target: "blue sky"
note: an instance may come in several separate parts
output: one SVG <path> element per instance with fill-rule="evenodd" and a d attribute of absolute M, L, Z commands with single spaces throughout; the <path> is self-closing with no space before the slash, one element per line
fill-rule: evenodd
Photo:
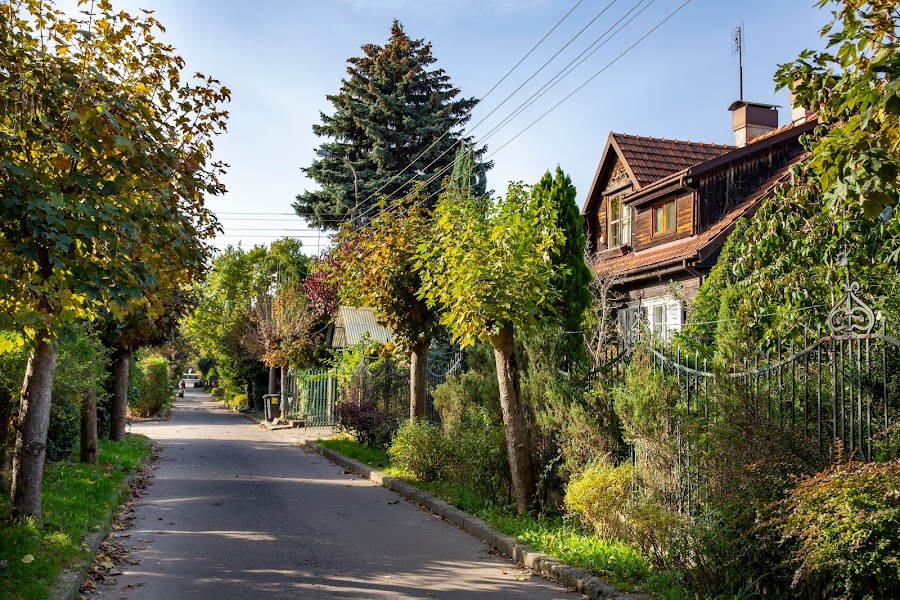
<path fill-rule="evenodd" d="M 435 58 L 466 97 L 485 98 L 476 109 L 470 128 L 494 109 L 604 8 L 611 0 L 584 0 L 523 64 L 486 98 L 489 89 L 576 4 L 575 0 L 231 0 L 113 0 L 117 9 L 151 8 L 167 29 L 166 38 L 186 60 L 188 72 L 199 71 L 217 77 L 233 91 L 228 130 L 217 142 L 216 157 L 232 165 L 225 181 L 230 193 L 208 201 L 226 229 L 215 245 L 268 243 L 280 235 L 299 235 L 311 254 L 328 243 L 290 213 L 294 195 L 316 186 L 299 169 L 310 164 L 320 140 L 310 130 L 322 111 L 331 110 L 324 95 L 337 92 L 349 57 L 359 56 L 362 43 L 386 43 L 394 17 L 400 20 L 410 36 L 431 41 Z M 738 95 L 737 59 L 729 47 L 735 25 L 745 28 L 744 99 L 783 105 L 780 122 L 787 122 L 787 92 L 775 93 L 772 78 L 777 65 L 795 58 L 802 49 L 823 47 L 819 32 L 830 16 L 812 5 L 814 0 L 693 0 L 643 41 L 534 126 L 521 133 L 530 123 L 604 67 L 682 4 L 685 0 L 645 0 L 631 15 L 645 11 L 530 108 L 486 141 L 496 165 L 489 176 L 489 187 L 501 193 L 510 179 L 533 183 L 558 164 L 571 175 L 582 204 L 610 131 L 665 138 L 722 143 L 733 141 L 728 106 Z M 606 12 L 538 75 L 471 133 L 479 140 L 635 5 L 638 0 L 615 0 Z"/>

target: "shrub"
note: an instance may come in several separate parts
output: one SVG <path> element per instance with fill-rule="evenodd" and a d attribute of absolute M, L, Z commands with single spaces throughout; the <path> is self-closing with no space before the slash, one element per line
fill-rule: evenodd
<path fill-rule="evenodd" d="M 598 463 L 589 467 L 569 481 L 565 491 L 565 504 L 567 509 L 578 516 L 584 526 L 595 531 L 603 539 L 629 540 L 629 536 L 625 518 L 625 512 L 631 492 L 631 487 L 634 474 L 631 466 L 627 464 L 616 467 Z"/>
<path fill-rule="evenodd" d="M 481 407 L 465 420 L 447 428 L 445 436 L 450 447 L 450 459 L 446 473 L 447 478 L 458 485 L 467 487 L 487 504 L 501 504 L 509 502 L 511 477 L 505 440 L 505 429 L 498 423 L 493 421 L 487 408 Z"/>
<path fill-rule="evenodd" d="M 815 475 L 801 480 L 784 504 L 786 511 L 782 527 L 785 534 L 799 542 L 792 559 L 794 573 L 792 587 L 798 593 L 809 598 L 855 598 L 876 600 L 900 597 L 900 461 L 868 464 L 851 461 L 837 463 Z"/>
<path fill-rule="evenodd" d="M 248 407 L 248 396 L 245 394 L 239 394 L 232 397 L 231 401 L 226 401 L 226 406 L 231 409 L 237 411 L 246 410 Z"/>
<path fill-rule="evenodd" d="M 427 422 L 419 420 L 408 420 L 402 424 L 394 436 L 388 452 L 394 464 L 423 481 L 434 481 L 444 477 L 450 461 L 450 444 L 440 428 Z"/>
<path fill-rule="evenodd" d="M 220 387 L 215 387 L 211 389 L 210 393 L 212 397 L 216 398 L 220 398 L 224 397 L 225 393 L 225 392 L 224 388 Z"/>
<path fill-rule="evenodd" d="M 390 442 L 393 433 L 397 430 L 398 424 L 397 418 L 369 402 L 339 402 L 336 407 L 335 414 L 336 418 L 335 425 L 338 431 L 348 434 L 359 442 L 374 448 L 385 448 Z"/>
<path fill-rule="evenodd" d="M 129 391 L 128 404 L 133 414 L 140 417 L 146 417 L 157 413 L 170 399 L 170 393 L 168 377 L 168 364 L 164 358 L 157 356 L 148 356 L 139 360 L 132 362 L 129 373 Z"/>

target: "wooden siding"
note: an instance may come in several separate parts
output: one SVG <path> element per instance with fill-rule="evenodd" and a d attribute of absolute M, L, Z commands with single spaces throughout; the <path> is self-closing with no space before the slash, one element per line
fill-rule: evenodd
<path fill-rule="evenodd" d="M 745 159 L 724 165 L 700 176 L 699 189 L 699 213 L 698 217 L 699 231 L 704 231 L 716 223 L 786 164 L 804 151 L 795 137 Z"/>
<path fill-rule="evenodd" d="M 693 194 L 674 192 L 636 210 L 636 216 L 632 232 L 633 247 L 635 251 L 651 248 L 655 246 L 692 235 L 693 229 Z M 653 211 L 674 199 L 676 203 L 676 231 L 653 235 Z"/>

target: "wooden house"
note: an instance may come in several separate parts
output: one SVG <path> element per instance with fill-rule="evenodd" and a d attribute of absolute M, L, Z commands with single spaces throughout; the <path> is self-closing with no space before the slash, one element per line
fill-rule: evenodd
<path fill-rule="evenodd" d="M 790 168 L 805 156 L 798 137 L 816 126 L 815 116 L 802 109 L 792 110 L 792 122 L 778 128 L 776 106 L 736 101 L 731 107 L 735 145 L 719 145 L 610 133 L 583 209 L 590 251 L 604 275 L 617 278 L 613 290 L 623 298 L 618 317 L 621 330 L 629 331 L 636 318 L 643 318 L 656 334 L 664 338 L 680 328 L 684 320 L 685 303 L 692 300 L 718 256 L 723 244 L 739 217 L 752 215 L 764 197 L 772 194 L 776 185 L 789 177 Z"/>

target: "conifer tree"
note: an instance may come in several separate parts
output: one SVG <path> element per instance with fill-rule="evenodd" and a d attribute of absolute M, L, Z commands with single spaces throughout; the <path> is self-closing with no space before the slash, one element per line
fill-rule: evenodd
<path fill-rule="evenodd" d="M 359 212 L 364 213 L 376 202 L 375 193 L 390 194 L 416 176 L 421 180 L 427 180 L 453 163 L 455 153 L 452 147 L 459 141 L 471 141 L 462 136 L 461 129 L 468 121 L 477 99 L 460 97 L 460 90 L 452 85 L 444 70 L 436 67 L 430 44 L 421 39 L 410 39 L 399 22 L 394 20 L 390 39 L 386 45 L 366 44 L 362 46 L 363 56 L 348 59 L 348 78 L 344 79 L 338 94 L 326 96 L 335 108 L 332 114 L 321 113 L 321 123 L 312 127 L 316 135 L 329 140 L 320 146 L 329 155 L 315 161 L 303 171 L 322 188 L 298 195 L 293 205 L 296 212 L 311 223 L 334 229 L 358 204 L 353 180 L 357 179 Z M 435 198 L 444 176 L 438 176 L 425 187 L 423 196 Z M 411 184 L 396 192 L 397 198 L 406 195 L 412 188 Z M 484 154 L 483 148 L 476 152 L 476 158 Z"/>

